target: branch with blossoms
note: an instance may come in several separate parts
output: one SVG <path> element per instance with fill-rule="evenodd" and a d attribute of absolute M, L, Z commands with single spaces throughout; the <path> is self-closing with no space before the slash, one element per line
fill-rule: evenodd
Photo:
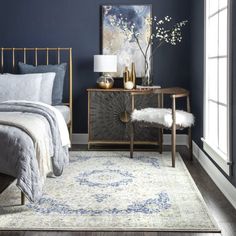
<path fill-rule="evenodd" d="M 147 37 L 147 44 L 146 48 L 142 48 L 140 41 L 140 37 L 145 37 L 140 33 L 139 33 L 135 23 L 130 22 L 120 14 L 119 16 L 110 16 L 109 19 L 110 25 L 118 27 L 125 35 L 128 40 L 131 41 L 135 40 L 145 60 L 145 73 L 148 69 L 148 62 L 155 54 L 158 48 L 165 43 L 167 44 L 176 45 L 182 41 L 182 27 L 185 26 L 188 21 L 187 20 L 181 21 L 171 26 L 172 17 L 167 16 L 160 20 L 157 20 L 157 16 L 145 18 L 145 24 L 150 27 L 150 32 Z M 147 57 L 150 46 L 154 46 L 151 54 L 148 59 Z"/>

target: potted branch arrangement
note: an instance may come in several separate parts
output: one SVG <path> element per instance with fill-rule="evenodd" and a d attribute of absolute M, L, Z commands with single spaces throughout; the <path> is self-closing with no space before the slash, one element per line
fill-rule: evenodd
<path fill-rule="evenodd" d="M 153 61 L 153 57 L 161 46 L 165 44 L 169 44 L 174 46 L 182 41 L 182 27 L 185 26 L 188 21 L 186 20 L 182 21 L 172 24 L 172 19 L 170 16 L 166 16 L 162 19 L 158 20 L 156 16 L 145 18 L 145 24 L 150 30 L 145 34 L 146 42 L 146 47 L 142 47 L 140 40 L 141 35 L 138 31 L 136 27 L 135 23 L 129 21 L 120 14 L 119 17 L 111 17 L 109 21 L 111 25 L 119 28 L 120 30 L 126 37 L 130 42 L 136 42 L 139 49 L 141 53 L 144 58 L 144 73 L 142 76 L 142 86 L 151 86 L 153 83 L 153 72 L 152 67 Z"/>

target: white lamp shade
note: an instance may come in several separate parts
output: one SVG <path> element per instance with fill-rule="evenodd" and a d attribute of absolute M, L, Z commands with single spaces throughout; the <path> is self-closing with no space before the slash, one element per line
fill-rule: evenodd
<path fill-rule="evenodd" d="M 94 55 L 94 72 L 117 72 L 117 56 L 115 55 Z"/>

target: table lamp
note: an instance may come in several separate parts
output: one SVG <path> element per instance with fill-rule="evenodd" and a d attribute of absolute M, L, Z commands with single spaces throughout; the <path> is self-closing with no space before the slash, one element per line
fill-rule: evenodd
<path fill-rule="evenodd" d="M 109 73 L 113 72 L 117 72 L 117 56 L 115 55 L 94 55 L 94 72 L 102 72 L 103 74 L 97 79 L 97 83 L 99 88 L 107 89 L 112 88 L 114 83 L 114 79 L 112 77 Z"/>

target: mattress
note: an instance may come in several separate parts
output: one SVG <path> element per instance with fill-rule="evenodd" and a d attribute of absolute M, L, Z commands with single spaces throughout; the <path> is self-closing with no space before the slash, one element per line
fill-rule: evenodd
<path fill-rule="evenodd" d="M 66 124 L 70 124 L 69 123 L 71 119 L 70 114 L 70 108 L 68 106 L 62 105 L 53 106 L 56 108 L 56 109 L 60 111 L 63 116 L 65 120 Z"/>

